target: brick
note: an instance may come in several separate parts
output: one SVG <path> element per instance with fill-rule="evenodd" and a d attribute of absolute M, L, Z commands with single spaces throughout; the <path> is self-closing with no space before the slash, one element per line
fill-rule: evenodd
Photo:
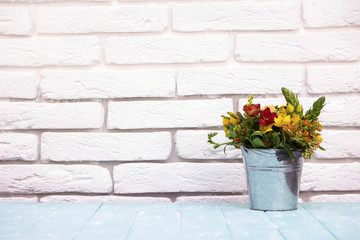
<path fill-rule="evenodd" d="M 239 192 L 246 191 L 246 184 L 244 176 L 244 169 L 242 164 L 238 163 L 168 163 L 164 164 L 150 163 L 142 163 L 130 164 L 122 164 L 114 167 L 114 171 L 113 175 L 114 181 L 114 193 L 139 193 L 162 192 Z"/>
<path fill-rule="evenodd" d="M 138 197 L 118 196 L 107 195 L 97 196 L 89 196 L 69 195 L 52 195 L 50 196 L 42 197 L 39 202 L 68 202 L 91 203 L 96 202 L 94 203 L 105 202 L 131 202 L 129 203 L 138 202 L 155 202 L 159 203 L 170 202 L 172 201 L 168 198 L 160 197 L 142 197 L 136 196 Z"/>
<path fill-rule="evenodd" d="M 307 66 L 307 81 L 306 83 L 307 91 L 312 94 L 337 93 L 360 92 L 360 64 L 350 64 L 350 65 L 312 66 Z"/>
<path fill-rule="evenodd" d="M 230 43 L 231 43 L 229 35 L 221 34 L 217 34 L 215 35 L 187 36 L 152 36 L 130 37 L 111 37 L 106 40 L 105 53 L 106 63 L 113 64 L 141 64 L 178 63 L 190 63 L 213 62 L 220 62 L 225 61 L 228 59 L 230 51 Z"/>
<path fill-rule="evenodd" d="M 0 165 L 0 193 L 20 193 L 24 194 L 43 193 L 81 192 L 82 193 L 109 193 L 112 189 L 112 183 L 110 174 L 108 170 L 102 167 L 87 165 L 56 165 L 46 164 L 42 165 Z"/>
<path fill-rule="evenodd" d="M 12 7 L 0 7 L 0 35 L 31 35 L 33 30 L 32 29 L 32 21 L 29 12 L 23 9 Z"/>
<path fill-rule="evenodd" d="M 49 133 L 42 133 L 41 144 L 42 160 L 63 161 L 79 161 L 83 160 L 92 161 L 118 161 L 141 160 L 164 160 L 168 159 L 171 151 L 171 136 L 169 132 L 137 133 Z"/>
<path fill-rule="evenodd" d="M 291 85 L 293 91 L 300 92 L 304 76 L 304 69 L 301 67 L 228 67 L 226 68 L 201 68 L 183 69 L 179 71 L 177 78 L 177 90 L 179 95 L 218 94 L 281 94 L 281 87 L 287 85 Z"/>
<path fill-rule="evenodd" d="M 360 194 L 319 194 L 321 195 L 312 196 L 309 201 L 310 202 L 360 202 Z"/>
<path fill-rule="evenodd" d="M 332 27 L 353 26 L 360 26 L 360 5 L 358 0 L 345 0 L 347 1 L 339 0 L 304 0 L 303 3 L 303 15 L 304 23 L 305 27 L 312 28 Z"/>
<path fill-rule="evenodd" d="M 39 79 L 38 75 L 34 72 L 0 72 L 0 98 L 13 98 L 28 99 L 32 99 L 36 98 Z"/>
<path fill-rule="evenodd" d="M 318 120 L 325 126 L 360 126 L 360 108 L 358 107 L 360 104 L 360 97 L 326 97 L 326 104 Z M 349 114 L 349 109 L 351 109 L 351 114 Z"/>
<path fill-rule="evenodd" d="M 109 6 L 98 6 L 76 7 L 42 7 L 38 9 L 38 31 L 41 33 L 58 33 L 62 34 L 73 33 L 100 33 L 123 32 L 159 32 L 166 29 L 168 20 L 168 10 L 166 6 L 142 5 L 124 5 L 119 7 Z"/>
<path fill-rule="evenodd" d="M 226 195 L 222 195 L 220 196 L 184 196 L 178 197 L 176 198 L 176 202 L 185 203 L 245 203 L 249 202 L 249 196 L 247 195 L 232 195 L 228 196 Z"/>
<path fill-rule="evenodd" d="M 115 102 L 109 102 L 108 111 L 108 128 L 113 129 L 131 129 L 154 128 L 171 128 L 194 127 L 206 127 L 222 125 L 221 114 L 228 111 L 232 111 L 232 100 L 224 98 L 225 99 L 207 100 L 187 100 L 155 101 L 137 101 Z"/>
<path fill-rule="evenodd" d="M 231 146 L 227 147 L 225 156 L 224 152 L 223 147 L 217 149 L 213 149 L 213 145 L 209 144 L 207 141 L 207 134 L 211 132 L 217 132 L 218 134 L 213 140 L 220 143 L 230 141 L 225 136 L 224 131 L 202 130 L 187 130 L 183 131 L 177 131 L 175 136 L 176 150 L 177 155 L 182 158 L 187 159 L 237 159 L 241 158 L 241 150 Z"/>
<path fill-rule="evenodd" d="M 289 34 L 238 34 L 236 38 L 235 57 L 236 61 L 255 62 L 265 62 L 269 61 L 286 62 L 313 62 L 317 61 L 328 62 L 355 61 L 359 60 L 360 52 L 360 32 L 327 32 L 315 33 L 305 32 L 307 33 Z"/>
<path fill-rule="evenodd" d="M 0 66 L 19 67 L 29 67 L 52 66 L 86 66 L 98 63 L 100 55 L 99 39 L 96 37 L 61 37 L 57 38 L 42 38 L 20 39 L 0 39 L 0 55 L 2 56 L 0 59 Z"/>
<path fill-rule="evenodd" d="M 302 175 L 302 180 L 300 190 L 303 191 L 347 191 L 360 190 L 360 163 L 338 163 L 334 164 L 318 163 L 308 163 L 304 164 Z"/>
<path fill-rule="evenodd" d="M 242 1 L 240 2 L 193 3 L 189 4 L 178 4 L 173 7 L 173 29 L 176 31 L 191 32 L 195 31 L 242 30 L 293 30 L 298 28 L 300 23 L 300 5 L 298 1 L 294 1 L 250 2 Z"/>
<path fill-rule="evenodd" d="M 146 97 L 171 97 L 175 95 L 175 71 L 171 70 L 164 70 L 147 70 L 125 71 L 75 71 L 53 70 L 45 70 L 41 72 L 43 78 L 41 82 L 41 88 L 42 94 L 45 98 L 54 99 L 72 99 L 95 98 L 123 98 Z"/>
<path fill-rule="evenodd" d="M 81 129 L 94 128 L 98 128 L 103 126 L 104 116 L 104 111 L 102 105 L 99 103 L 92 102 L 70 103 L 44 103 L 22 102 L 0 102 L 0 109 L 0 129 L 72 129 L 77 128 Z"/>
<path fill-rule="evenodd" d="M 326 97 L 325 106 L 322 111 L 319 118 L 320 123 L 325 126 L 360 126 L 360 110 L 358 107 L 360 104 L 360 97 L 337 97 L 329 96 L 331 97 Z M 253 103 L 260 103 L 262 107 L 269 105 L 285 105 L 286 103 L 285 98 L 280 97 L 278 98 L 254 98 Z M 318 98 L 305 98 L 299 97 L 299 100 L 303 107 L 305 113 L 312 105 Z M 242 110 L 247 101 L 248 100 L 244 98 L 239 100 L 238 109 L 240 112 L 244 112 Z M 351 114 L 349 114 L 349 109 L 351 109 Z"/>
<path fill-rule="evenodd" d="M 360 150 L 358 146 L 360 146 L 360 130 L 330 130 L 324 129 L 322 133 L 323 142 L 321 146 L 327 150 L 325 151 L 318 150 L 315 155 L 319 158 L 331 158 L 335 159 L 344 158 L 359 158 L 360 154 Z"/>
<path fill-rule="evenodd" d="M 0 201 L 1 203 L 12 202 L 38 202 L 38 198 L 36 197 L 0 197 Z"/>
<path fill-rule="evenodd" d="M 0 134 L 0 160 L 23 160 L 34 161 L 38 159 L 38 145 L 39 141 L 37 135 L 30 134 L 14 133 L 7 133 L 5 134 Z"/>

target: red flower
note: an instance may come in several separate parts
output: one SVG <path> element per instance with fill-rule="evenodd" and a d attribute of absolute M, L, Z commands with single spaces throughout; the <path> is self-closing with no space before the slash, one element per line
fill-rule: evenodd
<path fill-rule="evenodd" d="M 245 105 L 243 108 L 244 111 L 247 115 L 255 117 L 256 116 L 257 116 L 260 111 L 260 104 L 253 104 L 249 105 Z"/>
<path fill-rule="evenodd" d="M 274 123 L 274 118 L 278 116 L 277 115 L 276 113 L 271 113 L 270 109 L 271 108 L 267 107 L 262 111 L 260 111 L 261 118 L 259 119 L 259 123 L 265 126 L 269 126 L 267 125 Z"/>

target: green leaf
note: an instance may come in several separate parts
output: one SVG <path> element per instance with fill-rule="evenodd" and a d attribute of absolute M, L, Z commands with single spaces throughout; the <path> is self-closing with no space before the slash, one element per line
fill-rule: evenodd
<path fill-rule="evenodd" d="M 278 148 L 280 145 L 281 140 L 279 135 L 281 134 L 273 134 L 273 137 L 271 142 L 273 143 L 274 147 L 274 148 Z"/>
<path fill-rule="evenodd" d="M 294 156 L 289 145 L 285 143 L 282 143 L 281 146 L 286 150 L 289 155 L 292 162 L 294 162 Z"/>
<path fill-rule="evenodd" d="M 212 133 L 208 133 L 208 138 L 210 138 L 214 137 L 219 133 L 215 132 L 210 132 Z"/>
<path fill-rule="evenodd" d="M 244 120 L 244 116 L 239 112 L 237 112 L 237 117 L 238 115 L 239 119 Z"/>
<path fill-rule="evenodd" d="M 319 99 L 314 102 L 312 108 L 309 109 L 305 114 L 305 119 L 310 120 L 317 120 L 319 116 L 321 111 L 325 105 L 325 97 L 320 97 Z"/>
<path fill-rule="evenodd" d="M 232 131 L 229 131 L 229 137 L 232 137 L 233 138 L 237 136 L 236 132 Z"/>
<path fill-rule="evenodd" d="M 236 119 L 238 118 L 237 115 L 231 112 L 227 112 L 230 116 Z"/>
<path fill-rule="evenodd" d="M 283 95 L 285 98 L 287 102 L 288 104 L 289 102 L 292 106 L 296 107 L 298 104 L 298 100 L 294 93 L 286 88 L 284 87 L 280 90 L 282 90 Z"/>
<path fill-rule="evenodd" d="M 259 132 L 253 132 L 250 136 L 250 137 L 259 136 L 263 137 L 264 135 Z"/>
<path fill-rule="evenodd" d="M 264 144 L 260 138 L 256 138 L 252 140 L 253 143 L 256 148 L 266 148 L 266 144 L 265 146 Z"/>
<path fill-rule="evenodd" d="M 326 149 L 320 146 L 319 145 L 319 149 L 323 151 L 326 151 Z"/>

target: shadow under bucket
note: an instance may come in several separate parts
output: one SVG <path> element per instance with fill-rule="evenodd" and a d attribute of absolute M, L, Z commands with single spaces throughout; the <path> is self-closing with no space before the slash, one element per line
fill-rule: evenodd
<path fill-rule="evenodd" d="M 297 209 L 298 198 L 299 192 L 302 168 L 303 164 L 302 151 L 298 150 L 292 151 L 294 155 L 294 161 L 291 161 L 289 156 L 285 149 L 254 149 L 241 146 L 247 178 L 247 183 L 250 201 L 250 208 L 254 210 L 271 211 L 285 211 Z"/>

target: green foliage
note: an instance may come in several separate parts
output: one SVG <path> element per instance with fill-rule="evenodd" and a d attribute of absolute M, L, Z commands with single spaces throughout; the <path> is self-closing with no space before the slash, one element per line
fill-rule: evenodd
<path fill-rule="evenodd" d="M 281 133 L 279 132 L 275 132 L 271 131 L 271 132 L 266 133 L 264 137 L 265 137 L 265 141 L 267 142 L 275 148 L 275 149 L 280 147 L 281 139 Z"/>
<path fill-rule="evenodd" d="M 305 114 L 305 119 L 313 121 L 317 120 L 319 116 L 321 111 L 325 105 L 325 97 L 320 97 L 319 99 L 314 102 L 312 108 L 309 109 Z"/>
<path fill-rule="evenodd" d="M 303 116 L 303 109 L 301 105 L 297 96 L 291 91 L 284 87 L 280 90 L 282 90 L 283 95 L 285 98 L 286 102 L 290 104 L 294 107 L 295 111 L 299 116 Z"/>
<path fill-rule="evenodd" d="M 252 140 L 252 144 L 253 143 L 255 148 L 265 148 L 267 147 L 262 141 L 260 138 L 256 138 Z"/>
<path fill-rule="evenodd" d="M 297 96 L 293 95 L 295 94 L 286 88 L 284 87 L 280 90 L 282 90 L 283 96 L 284 96 L 286 101 L 295 107 L 295 106 L 299 104 L 299 100 L 298 100 Z"/>

